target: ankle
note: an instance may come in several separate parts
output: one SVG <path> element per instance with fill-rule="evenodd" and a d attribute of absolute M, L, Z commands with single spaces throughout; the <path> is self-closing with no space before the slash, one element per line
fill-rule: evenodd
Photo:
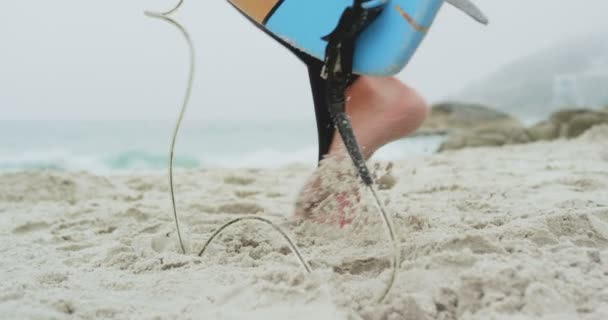
<path fill-rule="evenodd" d="M 360 145 L 364 156 L 367 160 L 378 149 L 386 144 L 404 137 L 412 133 L 420 126 L 427 116 L 428 110 L 427 104 L 421 96 L 413 89 L 400 82 L 399 79 L 362 76 L 355 82 L 347 92 L 349 97 L 346 110 L 352 123 L 356 138 Z M 346 155 L 346 151 L 340 137 L 336 133 L 330 151 L 330 155 Z"/>

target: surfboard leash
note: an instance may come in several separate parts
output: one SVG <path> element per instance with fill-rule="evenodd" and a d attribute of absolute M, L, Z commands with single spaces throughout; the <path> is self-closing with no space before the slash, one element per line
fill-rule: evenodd
<path fill-rule="evenodd" d="M 362 153 L 354 133 L 351 122 L 345 111 L 346 100 L 345 93 L 352 76 L 356 40 L 369 24 L 377 18 L 384 8 L 384 2 L 375 0 L 368 1 L 360 0 L 354 0 L 353 6 L 345 9 L 335 30 L 324 38 L 328 42 L 321 77 L 326 79 L 327 87 L 327 103 L 330 115 L 341 136 L 345 146 L 360 178 L 373 198 L 376 207 L 386 227 L 393 253 L 391 264 L 392 269 L 390 278 L 386 288 L 380 297 L 379 302 L 383 301 L 390 292 L 395 282 L 399 268 L 400 254 L 392 220 L 381 202 L 373 185 L 374 181 Z M 370 6 L 372 2 L 376 6 Z"/>
<path fill-rule="evenodd" d="M 180 32 L 184 38 L 188 47 L 190 63 L 189 72 L 187 82 L 187 88 L 185 92 L 180 110 L 174 129 L 171 140 L 169 156 L 168 173 L 171 201 L 173 212 L 173 216 L 175 223 L 179 244 L 182 254 L 186 254 L 186 250 L 180 229 L 179 221 L 177 212 L 174 185 L 174 154 L 177 137 L 188 105 L 190 100 L 196 67 L 195 48 L 188 31 L 179 23 L 177 21 L 170 17 L 170 15 L 178 10 L 182 5 L 185 0 L 180 0 L 174 7 L 169 10 L 162 12 L 145 11 L 144 14 L 149 17 L 159 19 L 167 22 L 176 27 Z"/>

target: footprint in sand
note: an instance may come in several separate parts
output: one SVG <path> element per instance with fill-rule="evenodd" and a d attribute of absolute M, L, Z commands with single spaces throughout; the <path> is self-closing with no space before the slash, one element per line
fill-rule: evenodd
<path fill-rule="evenodd" d="M 126 291 L 131 290 L 135 287 L 135 283 L 132 282 L 124 279 L 125 278 L 114 278 L 110 279 L 104 278 L 106 279 L 101 279 L 99 283 L 100 287 L 110 290 L 115 291 Z"/>
<path fill-rule="evenodd" d="M 50 273 L 46 273 L 42 275 L 37 278 L 39 284 L 46 286 L 53 287 L 57 287 L 61 285 L 69 280 L 69 276 L 65 273 L 51 272 Z"/>
<path fill-rule="evenodd" d="M 134 179 L 128 180 L 126 184 L 130 189 L 141 192 L 147 192 L 152 190 L 155 188 L 155 184 L 151 182 L 147 182 L 141 179 L 141 178 L 138 178 Z"/>
<path fill-rule="evenodd" d="M 266 192 L 266 197 L 271 198 L 280 198 L 285 196 L 284 194 L 277 192 L 268 192 L 267 194 Z"/>
<path fill-rule="evenodd" d="M 69 230 L 70 232 L 79 231 L 87 231 L 97 226 L 99 222 L 98 220 L 86 219 L 82 219 L 80 220 L 65 222 L 61 223 L 53 227 L 52 234 L 58 234 L 64 231 Z"/>
<path fill-rule="evenodd" d="M 149 219 L 149 216 L 137 207 L 131 207 L 126 210 L 125 215 L 133 218 L 138 222 L 143 222 Z"/>
<path fill-rule="evenodd" d="M 140 258 L 134 251 L 133 248 L 125 246 L 117 246 L 108 250 L 104 258 L 100 261 L 102 265 L 109 267 L 113 267 L 117 268 L 121 270 L 126 270 L 132 267 Z"/>
<path fill-rule="evenodd" d="M 592 229 L 587 215 L 583 214 L 559 214 L 547 218 L 546 221 L 548 227 L 551 232 L 558 237 L 567 236 L 576 236 L 583 235 L 582 230 L 589 230 L 590 233 Z"/>
<path fill-rule="evenodd" d="M 361 275 L 362 274 L 372 273 L 373 275 L 377 275 L 386 269 L 390 268 L 390 261 L 386 259 L 372 258 L 365 258 L 367 259 L 362 259 L 345 262 L 339 265 L 333 267 L 334 272 L 341 274 Z"/>
<path fill-rule="evenodd" d="M 16 234 L 20 234 L 33 232 L 45 229 L 51 226 L 48 223 L 44 222 L 27 222 L 27 223 L 18 226 L 18 227 L 14 228 L 12 232 Z"/>
<path fill-rule="evenodd" d="M 588 192 L 593 191 L 604 188 L 604 185 L 600 181 L 595 179 L 583 178 L 572 177 L 570 178 L 566 178 L 558 180 L 557 183 L 570 187 L 574 188 L 574 191 L 583 192 Z"/>
<path fill-rule="evenodd" d="M 72 315 L 75 311 L 76 310 L 72 302 L 64 300 L 59 300 L 52 303 L 51 306 L 57 311 L 68 315 Z"/>
<path fill-rule="evenodd" d="M 139 234 L 144 233 L 156 233 L 163 225 L 158 223 L 156 224 L 150 225 L 143 228 L 138 232 Z"/>
<path fill-rule="evenodd" d="M 221 213 L 236 214 L 253 214 L 262 213 L 265 211 L 263 207 L 255 203 L 235 202 L 222 205 L 217 208 L 217 212 Z"/>
<path fill-rule="evenodd" d="M 231 185 L 245 186 L 250 185 L 256 182 L 255 178 L 245 177 L 234 176 L 224 177 L 224 183 Z"/>
<path fill-rule="evenodd" d="M 253 190 L 236 190 L 238 191 L 234 191 L 235 196 L 239 198 L 250 198 L 255 196 L 261 194 L 261 191 Z"/>
<path fill-rule="evenodd" d="M 164 271 L 181 268 L 189 265 L 191 263 L 188 261 L 178 261 L 180 262 L 163 263 L 161 267 L 161 270 Z"/>
<path fill-rule="evenodd" d="M 105 319 L 113 319 L 120 318 L 121 312 L 120 310 L 111 308 L 107 307 L 109 308 L 103 308 L 97 309 L 94 313 L 94 318 Z"/>
<path fill-rule="evenodd" d="M 58 250 L 65 251 L 78 251 L 90 248 L 94 246 L 93 244 L 85 243 L 78 243 L 74 244 L 71 244 L 57 247 Z"/>
<path fill-rule="evenodd" d="M 8 291 L 0 292 L 0 302 L 4 302 L 15 301 L 23 299 L 25 295 L 25 290 L 21 288 L 17 289 L 13 289 L 9 288 Z"/>
<path fill-rule="evenodd" d="M 110 234 L 117 230 L 118 227 L 114 226 L 107 226 L 109 227 L 102 228 L 96 231 L 96 234 L 102 235 L 105 234 Z"/>
<path fill-rule="evenodd" d="M 453 251 L 461 251 L 465 249 L 470 249 L 473 253 L 477 254 L 481 254 L 500 253 L 505 251 L 495 242 L 488 237 L 484 235 L 469 235 L 471 234 L 451 239 L 440 245 L 440 251 L 444 251 L 448 250 Z"/>

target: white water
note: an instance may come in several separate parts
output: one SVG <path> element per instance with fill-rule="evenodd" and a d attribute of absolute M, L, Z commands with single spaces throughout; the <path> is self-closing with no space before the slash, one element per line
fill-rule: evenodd
<path fill-rule="evenodd" d="M 158 122 L 69 122 L 61 123 L 46 121 L 0 121 L 0 171 L 43 170 L 78 171 L 82 170 L 101 173 L 166 170 L 173 120 Z M 278 167 L 294 163 L 315 165 L 317 156 L 317 138 L 314 123 L 273 123 L 250 125 L 244 124 L 240 125 L 225 123 L 192 123 L 186 122 L 178 138 L 176 149 L 176 166 L 180 168 L 225 167 Z M 404 139 L 384 147 L 375 155 L 375 159 L 388 160 L 404 158 L 434 152 L 443 138 L 435 136 Z"/>

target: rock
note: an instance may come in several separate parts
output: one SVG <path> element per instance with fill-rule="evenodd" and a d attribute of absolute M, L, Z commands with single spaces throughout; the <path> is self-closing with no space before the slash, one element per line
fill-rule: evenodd
<path fill-rule="evenodd" d="M 507 114 L 482 105 L 450 102 L 438 104 L 433 106 L 426 121 L 418 131 L 419 134 L 440 134 L 451 133 L 455 131 L 467 130 L 478 127 L 488 127 L 512 125 L 522 125 L 517 119 Z"/>
<path fill-rule="evenodd" d="M 533 141 L 525 129 L 522 125 L 512 124 L 505 124 L 501 126 L 489 127 L 480 127 L 464 132 L 450 135 L 441 145 L 438 151 L 440 152 L 448 150 L 453 150 L 471 147 L 494 146 L 501 146 L 509 144 L 527 143 Z"/>
<path fill-rule="evenodd" d="M 602 124 L 608 124 L 608 111 L 601 110 L 581 109 L 573 109 L 569 110 L 565 110 L 554 113 L 549 119 L 541 122 L 528 128 L 516 123 L 503 122 L 493 123 L 483 126 L 471 127 L 473 128 L 450 134 L 446 140 L 439 148 L 439 152 L 449 150 L 460 149 L 470 147 L 493 146 L 501 146 L 511 144 L 527 143 L 535 141 L 548 140 L 552 140 L 560 138 L 576 138 L 594 126 Z"/>
<path fill-rule="evenodd" d="M 454 136 L 450 136 L 443 142 L 441 144 L 437 151 L 437 152 L 441 152 L 449 150 L 455 150 L 462 149 L 468 147 L 469 147 L 467 143 L 467 137 L 463 135 L 456 135 Z"/>
<path fill-rule="evenodd" d="M 554 113 L 549 117 L 549 121 L 556 123 L 566 123 L 569 121 L 578 114 L 584 113 L 592 110 L 584 109 L 563 109 L 565 110 L 561 110 Z"/>
<path fill-rule="evenodd" d="M 549 140 L 553 140 L 559 137 L 560 133 L 559 132 L 559 126 L 551 121 L 546 120 L 541 122 L 526 129 L 527 134 L 531 139 L 533 141 Z"/>
<path fill-rule="evenodd" d="M 530 135 L 537 140 L 550 140 L 560 138 L 574 138 L 579 136 L 592 127 L 596 125 L 608 123 L 608 111 L 603 110 L 581 109 L 571 109 L 559 111 L 551 115 L 549 119 L 533 126 L 529 128 Z"/>
<path fill-rule="evenodd" d="M 588 110 L 577 114 L 573 116 L 568 124 L 567 130 L 565 134 L 565 138 L 574 138 L 579 136 L 594 126 L 601 124 L 608 124 L 608 112 Z"/>

